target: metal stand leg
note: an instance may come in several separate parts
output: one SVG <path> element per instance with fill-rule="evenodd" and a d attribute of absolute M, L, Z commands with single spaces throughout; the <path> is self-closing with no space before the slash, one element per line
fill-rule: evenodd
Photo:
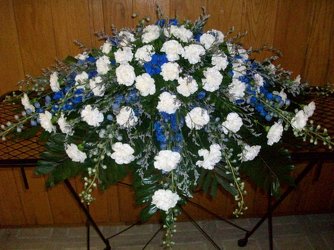
<path fill-rule="evenodd" d="M 316 160 L 311 160 L 307 166 L 304 169 L 297 177 L 295 180 L 295 185 L 293 186 L 289 186 L 288 188 L 280 197 L 271 207 L 270 211 L 267 211 L 267 212 L 258 222 L 253 228 L 252 230 L 246 233 L 244 238 L 239 240 L 238 239 L 238 244 L 241 248 L 247 245 L 248 239 L 262 224 L 266 219 L 270 217 L 272 213 L 285 199 L 291 192 L 295 190 L 296 187 L 305 177 L 312 169 L 316 164 L 318 160 L 314 159 Z"/>
<path fill-rule="evenodd" d="M 268 198 L 268 229 L 269 245 L 269 249 L 272 250 L 273 248 L 273 236 L 272 219 L 272 194 L 271 190 L 270 190 Z"/>
<path fill-rule="evenodd" d="M 111 247 L 108 239 L 106 239 L 102 233 L 87 209 L 84 204 L 83 205 L 80 198 L 78 195 L 71 184 L 68 180 L 64 180 L 65 184 L 73 196 L 80 208 L 84 213 L 89 224 L 92 225 L 92 226 L 106 246 L 105 250 L 111 250 Z M 89 229 L 87 229 L 87 236 L 89 236 Z M 89 243 L 89 241 L 87 238 L 87 242 Z"/>

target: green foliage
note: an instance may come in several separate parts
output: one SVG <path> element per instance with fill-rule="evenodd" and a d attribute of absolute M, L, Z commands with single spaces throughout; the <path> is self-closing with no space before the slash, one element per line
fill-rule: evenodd
<path fill-rule="evenodd" d="M 264 146 L 262 147 L 259 155 L 252 161 L 244 162 L 241 168 L 241 171 L 248 176 L 259 186 L 263 188 L 267 192 L 271 191 L 274 195 L 278 196 L 280 193 L 280 183 L 286 183 L 293 186 L 293 179 L 291 176 L 291 171 L 293 170 L 293 166 L 288 151 L 283 149 L 280 145 L 276 145 L 270 147 L 268 146 Z"/>

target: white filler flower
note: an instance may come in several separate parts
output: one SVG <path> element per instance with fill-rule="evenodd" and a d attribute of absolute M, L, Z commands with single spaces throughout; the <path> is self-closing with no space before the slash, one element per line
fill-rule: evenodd
<path fill-rule="evenodd" d="M 135 115 L 135 114 L 132 108 L 128 106 L 123 106 L 120 111 L 118 115 L 116 117 L 116 121 L 120 126 L 127 127 L 131 127 L 135 125 L 137 123 L 138 119 Z"/>
<path fill-rule="evenodd" d="M 176 98 L 176 95 L 173 95 L 167 92 L 164 92 L 159 95 L 159 101 L 157 107 L 157 108 L 159 111 L 160 112 L 165 112 L 169 114 L 172 114 L 176 112 L 176 111 L 181 105 L 180 101 Z"/>
<path fill-rule="evenodd" d="M 127 64 L 121 64 L 120 66 L 116 68 L 116 75 L 118 84 L 123 85 L 129 86 L 133 85 L 134 82 L 136 77 L 134 70 L 134 69 L 131 65 Z"/>
<path fill-rule="evenodd" d="M 166 32 L 164 32 L 167 37 L 171 37 L 169 36 L 172 35 L 180 40 L 185 43 L 190 41 L 189 40 L 193 37 L 193 35 L 192 31 L 184 27 L 184 25 L 180 26 L 180 27 L 173 25 L 168 29 L 164 31 Z"/>
<path fill-rule="evenodd" d="M 160 51 L 166 53 L 168 61 L 172 62 L 180 59 L 180 54 L 181 56 L 184 52 L 184 50 L 182 46 L 178 41 L 174 40 L 169 40 L 164 43 Z"/>
<path fill-rule="evenodd" d="M 178 79 L 179 77 L 180 70 L 178 69 L 180 68 L 178 64 L 174 62 L 170 62 L 163 64 L 161 67 L 161 71 L 160 75 L 162 76 L 165 81 L 172 81 Z"/>
<path fill-rule="evenodd" d="M 170 190 L 158 189 L 160 190 L 155 191 L 152 197 L 152 204 L 156 206 L 157 208 L 166 212 L 171 208 L 175 207 L 175 206 L 180 199 L 179 195 L 178 194 L 173 192 Z"/>
<path fill-rule="evenodd" d="M 56 127 L 52 124 L 52 115 L 49 111 L 45 111 L 45 113 L 40 113 L 39 116 L 40 123 L 43 128 L 50 133 L 56 131 Z"/>
<path fill-rule="evenodd" d="M 53 72 L 50 76 L 50 86 L 52 91 L 55 92 L 59 91 L 60 89 L 60 88 L 58 80 L 58 74 L 57 72 Z"/>
<path fill-rule="evenodd" d="M 61 113 L 61 115 L 57 122 L 60 128 L 61 132 L 66 134 L 71 135 L 73 134 L 73 127 L 67 122 L 66 118 L 65 118 L 63 113 Z"/>
<path fill-rule="evenodd" d="M 179 84 L 177 88 L 177 92 L 186 97 L 188 97 L 192 94 L 196 92 L 198 90 L 198 86 L 195 79 L 190 76 L 186 76 L 188 77 L 180 78 L 178 80 L 178 84 Z"/>
<path fill-rule="evenodd" d="M 130 47 L 122 47 L 124 48 L 120 48 L 113 54 L 115 55 L 115 59 L 116 63 L 123 64 L 125 64 L 129 62 L 133 59 L 133 55 L 132 51 Z"/>
<path fill-rule="evenodd" d="M 312 116 L 313 115 L 316 108 L 315 102 L 313 101 L 311 102 L 303 108 L 305 114 L 308 118 Z"/>
<path fill-rule="evenodd" d="M 203 80 L 202 78 L 203 88 L 204 89 L 209 92 L 213 92 L 219 89 L 220 84 L 222 83 L 223 78 L 222 74 L 219 71 L 214 68 L 209 68 L 205 70 L 204 73 L 205 78 Z"/>
<path fill-rule="evenodd" d="M 154 167 L 157 169 L 165 171 L 170 171 L 176 168 L 179 163 L 181 159 L 181 155 L 177 152 L 174 152 L 170 150 L 161 150 L 154 158 Z"/>
<path fill-rule="evenodd" d="M 188 112 L 185 118 L 185 121 L 188 128 L 198 130 L 202 128 L 207 124 L 209 123 L 210 118 L 207 110 L 204 109 L 199 107 L 195 107 L 197 108 L 193 108 L 190 112 Z"/>
<path fill-rule="evenodd" d="M 138 48 L 135 54 L 135 59 L 138 61 L 142 61 L 147 62 L 151 61 L 152 57 L 152 56 L 154 53 L 154 47 L 151 45 L 145 45 L 139 48 Z"/>
<path fill-rule="evenodd" d="M 252 146 L 246 145 L 243 150 L 241 154 L 241 160 L 244 161 L 250 161 L 254 159 L 259 153 L 261 148 L 261 146 L 259 145 Z"/>
<path fill-rule="evenodd" d="M 96 108 L 92 108 L 92 106 L 91 105 L 87 105 L 81 112 L 81 116 L 82 120 L 86 122 L 88 125 L 96 127 L 100 125 L 101 122 L 103 122 L 104 118 L 103 114 Z"/>
<path fill-rule="evenodd" d="M 143 43 L 149 43 L 159 38 L 160 34 L 160 30 L 161 30 L 159 26 L 155 25 L 148 25 L 143 29 L 143 33 L 142 38 Z"/>
<path fill-rule="evenodd" d="M 196 164 L 198 166 L 207 169 L 211 170 L 214 169 L 214 166 L 221 161 L 222 157 L 221 151 L 221 147 L 217 144 L 212 144 L 210 147 L 210 151 L 206 149 L 200 149 L 198 152 L 199 156 L 203 157 L 203 161 L 197 161 Z"/>
<path fill-rule="evenodd" d="M 201 61 L 201 55 L 202 57 L 205 53 L 205 50 L 201 45 L 197 44 L 191 44 L 191 45 L 184 47 L 184 52 L 182 56 L 189 61 L 190 64 L 195 64 Z"/>
<path fill-rule="evenodd" d="M 116 142 L 116 143 L 112 145 L 112 149 L 114 152 L 109 156 L 113 159 L 114 159 L 117 164 L 128 164 L 134 160 L 135 158 L 133 154 L 134 154 L 134 149 L 128 144 L 124 144 L 120 142 Z"/>
<path fill-rule="evenodd" d="M 228 114 L 225 121 L 222 123 L 223 129 L 223 131 L 226 135 L 230 131 L 234 133 L 237 133 L 240 129 L 243 124 L 243 122 L 241 118 L 237 113 L 233 112 L 232 112 Z"/>
<path fill-rule="evenodd" d="M 96 65 L 97 71 L 99 75 L 104 75 L 108 73 L 110 69 L 110 61 L 108 56 L 103 56 L 98 59 L 97 58 Z"/>
<path fill-rule="evenodd" d="M 66 153 L 68 156 L 72 161 L 77 162 L 83 163 L 87 157 L 86 153 L 85 153 L 78 149 L 77 145 L 73 144 L 65 145 L 65 149 Z"/>
<path fill-rule="evenodd" d="M 274 125 L 272 125 L 268 132 L 267 137 L 268 141 L 267 142 L 268 145 L 273 145 L 273 144 L 278 142 L 281 138 L 283 132 L 283 128 L 282 124 L 276 122 Z"/>
<path fill-rule="evenodd" d="M 24 107 L 25 110 L 32 110 L 30 111 L 35 112 L 35 108 L 30 102 L 28 95 L 25 93 L 24 92 L 22 99 L 21 97 L 21 102 Z"/>
<path fill-rule="evenodd" d="M 138 89 L 140 93 L 140 95 L 144 96 L 153 95 L 156 91 L 155 82 L 154 80 L 149 74 L 145 73 L 144 74 L 137 76 L 136 79 L 135 85 L 136 89 Z"/>

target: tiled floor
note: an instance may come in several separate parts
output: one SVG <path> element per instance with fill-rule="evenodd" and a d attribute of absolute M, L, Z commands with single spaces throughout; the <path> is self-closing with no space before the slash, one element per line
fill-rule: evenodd
<path fill-rule="evenodd" d="M 273 221 L 274 239 L 274 249 L 289 250 L 303 250 L 314 249 L 319 250 L 334 249 L 334 214 L 320 214 L 316 215 L 292 216 L 275 217 Z M 19 250 L 39 250 L 43 249 L 50 250 L 67 250 L 86 249 L 85 227 L 71 228 L 29 228 L 7 229 L 0 229 L 0 250 L 12 249 Z M 240 248 L 237 245 L 237 240 L 243 237 L 243 232 L 221 221 L 201 221 L 199 223 L 204 230 L 208 232 L 219 246 L 224 249 L 230 250 L 235 249 L 268 249 L 267 229 L 267 225 L 265 222 L 250 239 L 246 247 Z M 110 241 L 112 249 L 121 250 L 129 250 L 142 249 L 145 244 L 159 228 L 159 225 L 146 224 L 146 225 L 136 226 L 122 234 L 114 238 Z M 208 250 L 215 249 L 195 227 L 189 222 L 181 222 L 177 224 L 177 232 L 174 238 L 176 243 L 173 249 L 180 250 Z M 104 248 L 104 244 L 92 229 L 91 244 L 91 250 L 99 250 Z M 239 219 L 234 221 L 239 225 L 249 230 L 257 221 L 256 217 L 249 219 Z M 101 228 L 103 233 L 108 236 L 118 232 L 126 227 L 124 226 L 103 226 Z M 157 236 L 146 249 L 150 250 L 161 249 L 160 245 L 161 241 L 161 232 Z"/>

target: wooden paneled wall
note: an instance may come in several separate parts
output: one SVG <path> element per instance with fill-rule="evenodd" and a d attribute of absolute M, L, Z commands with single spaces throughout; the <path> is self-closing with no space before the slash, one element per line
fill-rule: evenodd
<path fill-rule="evenodd" d="M 138 19 L 131 19 L 131 15 L 136 12 L 139 17 L 149 16 L 155 19 L 155 5 L 159 4 L 166 15 L 182 18 L 194 19 L 199 15 L 201 6 L 205 7 L 211 16 L 207 28 L 219 29 L 225 32 L 234 25 L 236 32 L 248 31 L 248 36 L 243 40 L 245 47 L 259 47 L 264 44 L 272 45 L 282 51 L 284 56 L 279 62 L 285 67 L 293 71 L 295 75 L 301 74 L 303 79 L 314 85 L 321 85 L 327 82 L 334 82 L 334 0 L 304 0 L 300 1 L 290 0 L 0 0 L 0 53 L 1 57 L 0 70 L 0 94 L 17 89 L 16 82 L 22 79 L 25 74 L 37 75 L 41 73 L 41 68 L 51 66 L 56 58 L 63 59 L 67 54 L 76 55 L 79 51 L 72 41 L 78 39 L 88 47 L 100 45 L 93 34 L 98 31 L 109 32 L 112 24 L 118 27 L 133 27 Z M 15 225 L 23 225 L 76 224 L 83 223 L 84 219 L 66 189 L 61 185 L 49 190 L 44 189 L 44 179 L 33 175 L 32 169 L 28 170 L 30 189 L 25 191 L 18 169 L 1 169 L 0 174 L 0 226 Z M 334 193 L 327 188 L 321 189 L 325 185 L 331 185 L 334 175 L 331 168 L 325 169 L 320 178 L 321 186 L 312 183 L 312 176 L 308 178 L 299 191 L 289 198 L 288 202 L 280 208 L 279 213 L 314 211 L 334 211 Z M 115 186 L 103 194 L 96 192 L 97 201 L 91 206 L 91 210 L 97 221 L 111 223 L 130 222 L 136 220 L 138 211 L 134 204 L 133 194 L 127 186 Z M 222 215 L 230 215 L 233 210 L 233 202 L 229 196 L 219 192 L 217 200 L 213 201 L 206 197 L 196 198 L 201 203 Z M 249 209 L 247 215 L 258 215 L 264 212 L 266 201 L 264 195 L 247 183 L 250 191 L 246 199 Z M 208 217 L 194 208 L 188 207 L 198 219 Z M 73 180 L 73 184 L 80 190 L 80 180 Z"/>

